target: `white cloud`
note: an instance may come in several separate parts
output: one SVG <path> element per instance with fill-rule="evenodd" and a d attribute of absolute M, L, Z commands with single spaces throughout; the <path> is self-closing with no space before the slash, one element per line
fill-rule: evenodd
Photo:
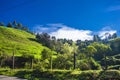
<path fill-rule="evenodd" d="M 33 27 L 33 31 L 36 33 L 43 33 L 41 32 L 49 33 L 57 30 L 59 28 L 57 27 L 56 27 L 51 24 L 52 25 L 48 24 L 46 25 L 37 25 Z"/>
<path fill-rule="evenodd" d="M 112 30 L 110 26 L 106 26 L 102 28 L 102 31 L 108 31 Z"/>
<path fill-rule="evenodd" d="M 66 27 L 68 26 L 61 24 L 63 23 L 57 23 L 53 24 L 47 24 L 48 26 L 53 27 Z"/>
<path fill-rule="evenodd" d="M 110 11 L 115 11 L 120 10 L 120 5 L 115 5 L 117 6 L 112 6 L 107 9 L 107 11 L 112 12 Z"/>
<path fill-rule="evenodd" d="M 108 26 L 107 26 L 105 27 L 100 31 L 99 30 L 98 35 L 102 38 L 100 39 L 105 39 L 107 35 L 108 36 L 109 34 L 112 35 L 118 31 L 112 29 Z"/>
<path fill-rule="evenodd" d="M 37 25 L 33 27 L 33 31 L 36 33 L 46 32 L 45 31 L 49 29 L 47 27 L 43 27 L 43 25 Z"/>
<path fill-rule="evenodd" d="M 105 26 L 107 27 L 102 28 L 102 30 L 95 32 L 88 30 L 82 30 L 76 29 L 60 23 L 56 23 L 58 24 L 50 24 L 42 25 L 38 25 L 34 27 L 35 32 L 40 33 L 44 32 L 48 33 L 52 36 L 56 36 L 54 37 L 59 38 L 65 39 L 64 38 L 68 39 L 72 39 L 74 41 L 78 40 L 78 39 L 83 41 L 86 40 L 92 40 L 93 39 L 93 35 L 91 34 L 95 33 L 98 34 L 103 40 L 105 38 L 106 34 L 107 33 L 113 35 L 111 34 L 118 32 L 115 30 L 111 29 L 111 27 L 109 26 Z"/>
<path fill-rule="evenodd" d="M 50 33 L 51 36 L 55 36 L 57 38 L 62 38 L 65 39 L 63 38 L 69 39 L 73 39 L 71 40 L 75 41 L 79 39 L 84 41 L 85 40 L 92 40 L 92 37 L 94 36 L 91 35 L 92 31 L 88 30 L 80 30 L 72 28 L 62 24 L 59 24 L 59 27 L 62 27 L 56 31 Z"/>

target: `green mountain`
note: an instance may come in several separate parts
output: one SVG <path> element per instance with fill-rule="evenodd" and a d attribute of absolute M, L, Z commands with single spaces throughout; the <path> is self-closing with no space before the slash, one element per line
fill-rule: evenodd
<path fill-rule="evenodd" d="M 34 55 L 35 58 L 40 58 L 41 56 L 40 57 L 41 51 L 45 48 L 47 48 L 41 45 L 41 44 L 36 42 L 35 35 L 33 35 L 27 32 L 20 30 L 19 30 L 12 28 L 8 28 L 1 26 L 0 27 L 0 53 L 3 53 L 8 55 L 12 55 L 13 53 L 14 52 L 15 52 L 15 56 L 20 56 L 26 54 Z"/>

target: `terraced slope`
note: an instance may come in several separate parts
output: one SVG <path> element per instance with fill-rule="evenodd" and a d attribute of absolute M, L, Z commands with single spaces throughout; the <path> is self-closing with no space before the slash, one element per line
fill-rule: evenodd
<path fill-rule="evenodd" d="M 0 53 L 4 53 L 8 55 L 12 55 L 13 51 L 15 51 L 15 56 L 20 56 L 24 54 L 31 54 L 35 56 L 36 58 L 40 58 L 41 51 L 45 48 L 47 48 L 43 46 L 35 41 L 35 35 L 33 35 L 29 33 L 24 31 L 11 28 L 7 28 L 3 26 L 0 26 Z"/>

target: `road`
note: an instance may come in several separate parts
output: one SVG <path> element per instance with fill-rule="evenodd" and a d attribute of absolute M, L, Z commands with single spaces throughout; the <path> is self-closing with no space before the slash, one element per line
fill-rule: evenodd
<path fill-rule="evenodd" d="M 12 77 L 1 75 L 0 76 L 0 80 L 28 80 L 26 79 L 21 79 L 16 77 Z"/>

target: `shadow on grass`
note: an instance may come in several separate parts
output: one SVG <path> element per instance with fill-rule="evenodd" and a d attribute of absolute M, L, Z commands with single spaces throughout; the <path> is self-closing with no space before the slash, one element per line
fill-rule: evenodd
<path fill-rule="evenodd" d="M 29 40 L 37 42 L 37 40 L 33 38 L 28 38 Z"/>

